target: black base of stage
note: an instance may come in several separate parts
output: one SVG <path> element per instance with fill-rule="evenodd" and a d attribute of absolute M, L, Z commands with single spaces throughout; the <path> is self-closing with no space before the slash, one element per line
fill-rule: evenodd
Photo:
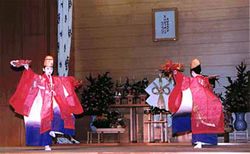
<path fill-rule="evenodd" d="M 197 154 L 201 153 L 205 154 L 218 153 L 222 154 L 223 153 L 250 153 L 250 143 L 221 143 L 217 146 L 204 146 L 200 149 L 194 149 L 192 145 L 188 143 L 102 143 L 98 144 L 94 143 L 92 144 L 57 144 L 51 146 L 52 151 L 44 151 L 44 147 L 22 146 L 24 147 L 0 147 L 0 153 L 9 154 L 19 153 L 20 154 L 29 154 L 33 153 L 46 154 L 50 153 L 57 154 L 79 154 L 83 153 L 98 154 L 114 154 L 133 153 L 153 154 L 157 153 L 161 154 L 176 153 Z"/>

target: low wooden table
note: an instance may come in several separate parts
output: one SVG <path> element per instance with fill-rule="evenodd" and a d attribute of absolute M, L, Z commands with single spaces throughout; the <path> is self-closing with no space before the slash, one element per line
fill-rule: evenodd
<path fill-rule="evenodd" d="M 104 134 L 118 134 L 117 142 L 120 143 L 120 133 L 124 133 L 125 132 L 125 128 L 96 128 L 96 132 L 94 132 L 88 131 L 87 138 L 87 143 L 92 143 L 93 139 L 93 136 L 92 138 L 93 133 L 97 133 L 98 137 L 97 141 L 99 142 L 97 143 L 100 143 L 104 141 L 103 133 Z"/>

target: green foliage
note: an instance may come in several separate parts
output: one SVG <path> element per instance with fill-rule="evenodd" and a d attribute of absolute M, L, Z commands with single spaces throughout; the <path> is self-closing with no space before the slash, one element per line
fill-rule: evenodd
<path fill-rule="evenodd" d="M 149 81 L 145 77 L 141 80 L 136 82 L 133 78 L 132 83 L 130 81 L 128 77 L 125 82 L 125 83 L 121 84 L 123 83 L 118 83 L 118 80 L 115 85 L 116 92 L 116 96 L 119 95 L 123 96 L 121 97 L 126 97 L 128 95 L 132 95 L 136 98 L 137 98 L 142 94 L 147 95 L 147 92 L 144 90 L 147 88 Z"/>
<path fill-rule="evenodd" d="M 237 72 L 237 76 L 236 80 L 233 81 L 231 77 L 227 77 L 229 84 L 228 86 L 224 86 L 226 89 L 224 102 L 224 105 L 228 105 L 230 109 L 231 112 L 248 112 L 249 110 L 249 81 L 248 77 L 249 71 L 247 73 L 246 68 L 246 66 L 242 61 L 241 64 L 237 66 L 236 65 Z"/>
<path fill-rule="evenodd" d="M 81 102 L 84 110 L 84 114 L 89 115 L 101 115 L 101 114 L 106 112 L 108 108 L 109 105 L 114 103 L 114 99 L 113 86 L 112 78 L 108 76 L 109 72 L 107 72 L 102 75 L 98 75 L 98 77 L 97 78 L 93 78 L 91 74 L 87 77 L 86 78 L 89 83 L 83 90 L 81 96 L 83 97 L 82 98 Z"/>

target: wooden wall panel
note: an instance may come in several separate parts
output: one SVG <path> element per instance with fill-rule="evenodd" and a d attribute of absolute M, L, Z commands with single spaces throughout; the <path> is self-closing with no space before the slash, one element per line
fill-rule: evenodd
<path fill-rule="evenodd" d="M 119 63 L 120 59 L 102 59 L 98 60 L 98 63 L 96 63 L 96 60 L 88 61 L 82 61 L 76 62 L 76 65 L 79 65 L 79 70 L 81 70 L 86 67 L 90 69 L 91 70 L 98 70 L 112 68 L 112 70 L 125 69 L 133 68 L 133 69 L 154 68 L 159 66 L 159 61 L 161 65 L 162 64 L 166 61 L 163 60 L 171 58 L 172 57 L 166 56 L 161 56 L 161 57 L 131 58 L 123 58 L 123 63 Z M 233 65 L 237 64 L 238 60 L 245 59 L 243 58 L 248 56 L 248 53 L 243 54 L 241 53 L 234 53 L 236 54 L 217 55 L 215 58 L 214 55 L 198 56 L 196 56 L 198 58 L 202 60 L 203 60 L 202 64 L 207 67 L 210 66 L 218 66 L 218 62 L 220 62 L 220 65 Z M 177 61 L 186 61 L 186 59 L 194 58 L 195 56 L 183 56 L 179 55 L 181 56 L 175 56 L 173 59 Z M 186 65 L 187 69 L 190 65 Z M 220 59 L 225 59 L 221 62 Z M 147 60 L 147 63 L 143 62 Z M 116 64 L 118 65 L 113 65 Z"/>
<path fill-rule="evenodd" d="M 98 27 L 92 28 L 94 27 L 88 28 L 79 28 L 78 33 L 76 33 L 75 39 L 80 40 L 84 39 L 105 38 L 114 37 L 135 36 L 141 36 L 150 35 L 153 33 L 152 32 L 148 30 L 153 26 L 149 25 L 137 25 L 131 26 L 127 25 L 124 25 L 120 26 L 115 26 L 111 29 L 110 27 Z M 244 19 L 236 19 L 217 21 L 213 21 L 193 22 L 195 21 L 185 22 L 179 23 L 180 27 L 184 28 L 179 30 L 179 34 L 190 33 L 206 32 L 223 31 L 227 31 L 240 30 L 244 29 L 247 30 L 249 29 L 248 25 L 249 21 L 249 17 Z M 81 35 L 84 34 L 86 35 Z"/>
<path fill-rule="evenodd" d="M 15 145 L 19 145 L 22 141 L 23 132 L 22 128 L 20 124 L 21 120 L 19 118 L 15 118 L 15 114 L 9 109 L 8 102 L 9 98 L 14 91 L 12 87 L 16 87 L 16 81 L 21 74 L 20 72 L 14 72 L 11 68 L 9 62 L 12 58 L 18 57 L 22 56 L 21 43 L 21 37 L 22 32 L 21 19 L 22 16 L 20 12 L 22 11 L 21 7 L 21 1 L 17 1 L 13 2 L 9 1 L 0 1 L 0 32 L 1 30 L 0 37 L 0 53 L 1 57 L 0 62 L 1 66 L 0 77 L 0 118 L 0 127 L 1 133 L 0 142 L 0 146 L 4 145 L 5 146 L 9 144 Z"/>
<path fill-rule="evenodd" d="M 86 17 L 107 16 L 119 16 L 133 14 L 139 14 L 152 12 L 151 11 L 152 8 L 159 8 L 176 7 L 180 10 L 184 11 L 193 10 L 215 9 L 229 8 L 238 7 L 244 7 L 249 5 L 249 4 L 248 0 L 236 0 L 238 1 L 230 0 L 231 1 L 226 0 L 206 1 L 206 2 L 198 0 L 181 0 L 177 1 L 171 0 L 154 1 L 147 3 L 148 2 L 135 3 L 132 1 L 128 3 L 120 4 L 110 4 L 103 2 L 106 4 L 94 5 L 91 6 L 86 3 L 90 3 L 92 4 L 94 2 L 86 2 L 79 0 L 76 2 L 76 14 L 77 12 L 80 17 Z"/>
<path fill-rule="evenodd" d="M 151 19 L 152 17 L 151 12 L 146 13 L 142 14 L 133 14 L 122 16 L 116 16 L 118 15 L 110 16 L 96 16 L 95 18 L 91 17 L 81 17 L 78 13 L 76 8 L 75 15 L 75 16 L 79 16 L 77 21 L 76 19 L 75 22 L 75 28 L 80 28 L 100 27 L 104 27 L 134 25 L 142 25 L 146 24 L 151 26 Z M 178 15 L 179 23 L 185 22 L 204 21 L 216 21 L 221 20 L 249 18 L 249 7 L 245 6 L 246 7 L 225 8 L 218 9 L 202 10 L 198 10 L 192 11 L 194 10 L 184 11 L 180 10 L 178 11 Z"/>
<path fill-rule="evenodd" d="M 41 75 L 44 56 L 49 53 L 53 54 L 56 50 L 56 33 L 55 29 L 57 16 L 54 8 L 49 12 L 48 9 L 57 7 L 56 6 L 55 0 L 50 1 L 46 0 L 0 0 L 0 63 L 2 68 L 0 72 L 0 124 L 1 135 L 0 138 L 0 146 L 10 146 L 25 145 L 25 133 L 22 116 L 17 115 L 14 113 L 9 105 L 9 99 L 13 94 L 20 79 L 22 73 L 22 69 L 15 69 L 10 66 L 10 61 L 14 59 L 32 59 L 31 68 L 37 73 Z M 53 15 L 49 16 L 51 12 Z"/>
<path fill-rule="evenodd" d="M 217 43 L 219 40 L 221 43 L 232 42 L 240 42 L 249 41 L 249 35 L 248 33 L 249 29 L 243 29 L 245 30 L 227 31 L 206 32 L 200 33 L 191 33 L 179 34 L 179 40 L 175 42 L 166 42 L 168 41 L 154 42 L 152 40 L 152 35 L 134 36 L 135 37 L 130 36 L 116 37 L 98 38 L 94 39 L 75 40 L 75 49 L 88 49 L 115 48 L 135 47 L 156 46 L 154 47 L 161 46 L 176 46 L 185 45 L 200 44 Z"/>
<path fill-rule="evenodd" d="M 108 1 L 98 0 L 93 1 L 85 0 L 74 0 L 74 24 L 73 34 L 75 58 L 75 76 L 80 79 L 84 79 L 89 73 L 99 74 L 109 70 L 115 79 L 130 77 L 135 76 L 138 80 L 146 76 L 150 81 L 157 76 L 160 65 L 164 63 L 166 59 L 170 59 L 184 63 L 186 69 L 185 74 L 189 76 L 189 63 L 191 59 L 197 57 L 201 59 L 204 74 L 221 74 L 220 82 L 223 84 L 217 86 L 216 90 L 223 91 L 223 86 L 227 84 L 226 76 L 236 76 L 235 66 L 244 60 L 250 68 L 249 31 L 249 0 L 209 0 L 205 1 L 195 0 L 181 0 L 177 1 L 173 0 L 122 0 L 118 1 L 114 0 L 106 0 Z M 152 42 L 152 8 L 169 8 L 171 7 L 178 7 L 178 18 L 179 40 L 174 42 L 170 41 Z"/>
<path fill-rule="evenodd" d="M 216 43 L 202 44 L 188 45 L 184 45 L 176 47 L 177 46 L 161 46 L 153 47 L 155 46 L 149 47 L 139 47 L 135 48 L 131 47 L 127 48 L 119 48 L 119 53 L 116 48 L 108 49 L 87 49 L 77 50 L 76 55 L 77 53 L 76 61 L 94 60 L 99 59 L 114 59 L 119 56 L 123 59 L 124 58 L 133 58 L 140 57 L 142 56 L 137 54 L 138 52 L 143 51 L 144 57 L 148 56 L 149 57 L 166 56 L 170 56 L 170 57 L 176 54 L 181 54 L 182 56 L 195 55 L 199 54 L 204 56 L 208 55 L 221 54 L 230 54 L 235 53 L 236 50 L 238 54 L 239 53 L 247 53 L 247 52 L 249 48 L 249 42 L 245 41 L 246 42 L 240 42 Z M 152 53 L 152 49 L 154 51 L 154 55 L 149 55 Z M 125 54 L 120 55 L 122 54 L 121 53 L 127 53 Z"/>
<path fill-rule="evenodd" d="M 44 0 L 35 1 L 33 0 L 23 0 L 22 6 L 23 10 L 23 14 L 22 19 L 23 17 L 23 22 L 26 23 L 23 28 L 23 34 L 26 35 L 43 35 L 46 33 L 46 29 L 44 24 L 46 24 L 46 10 L 44 9 L 46 4 Z M 38 26 L 33 26 L 36 25 Z M 30 11 L 27 11 L 28 10 Z"/>
<path fill-rule="evenodd" d="M 18 116 L 15 116 L 15 112 L 14 114 L 9 107 L 10 106 L 0 106 L 0 110 L 1 124 L 1 132 L 2 132 L 0 140 L 0 146 L 6 146 L 21 145 L 25 145 L 25 139 L 24 126 L 24 122 L 22 118 Z"/>

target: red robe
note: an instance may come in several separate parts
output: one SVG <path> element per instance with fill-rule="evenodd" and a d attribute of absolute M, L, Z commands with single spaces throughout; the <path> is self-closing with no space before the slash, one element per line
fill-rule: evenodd
<path fill-rule="evenodd" d="M 172 113 L 176 113 L 178 110 L 181 104 L 182 96 L 182 91 L 188 89 L 186 88 L 190 88 L 192 96 L 193 105 L 191 115 L 191 129 L 193 134 L 206 133 L 224 133 L 224 119 L 222 109 L 222 104 L 219 99 L 213 92 L 211 86 L 209 82 L 209 78 L 203 78 L 202 76 L 192 77 L 187 77 L 177 71 L 174 75 L 174 78 L 176 82 L 176 84 L 174 88 L 169 97 L 169 108 Z"/>
<path fill-rule="evenodd" d="M 51 87 L 49 80 L 46 75 L 37 75 L 30 68 L 24 71 L 21 78 L 16 90 L 14 94 L 10 100 L 10 105 L 14 108 L 15 112 L 24 116 L 29 116 L 30 111 L 33 103 L 38 93 L 40 88 L 42 99 L 43 99 L 41 113 L 41 128 L 40 133 L 43 133 L 51 129 L 51 122 L 53 118 L 53 103 L 52 99 L 55 99 L 60 109 L 61 113 L 61 117 L 64 121 L 64 127 L 68 129 L 74 129 L 74 122 L 72 118 L 72 114 L 80 114 L 84 112 L 74 90 L 74 77 L 52 77 L 53 83 Z M 69 95 L 65 96 L 64 87 Z"/>

